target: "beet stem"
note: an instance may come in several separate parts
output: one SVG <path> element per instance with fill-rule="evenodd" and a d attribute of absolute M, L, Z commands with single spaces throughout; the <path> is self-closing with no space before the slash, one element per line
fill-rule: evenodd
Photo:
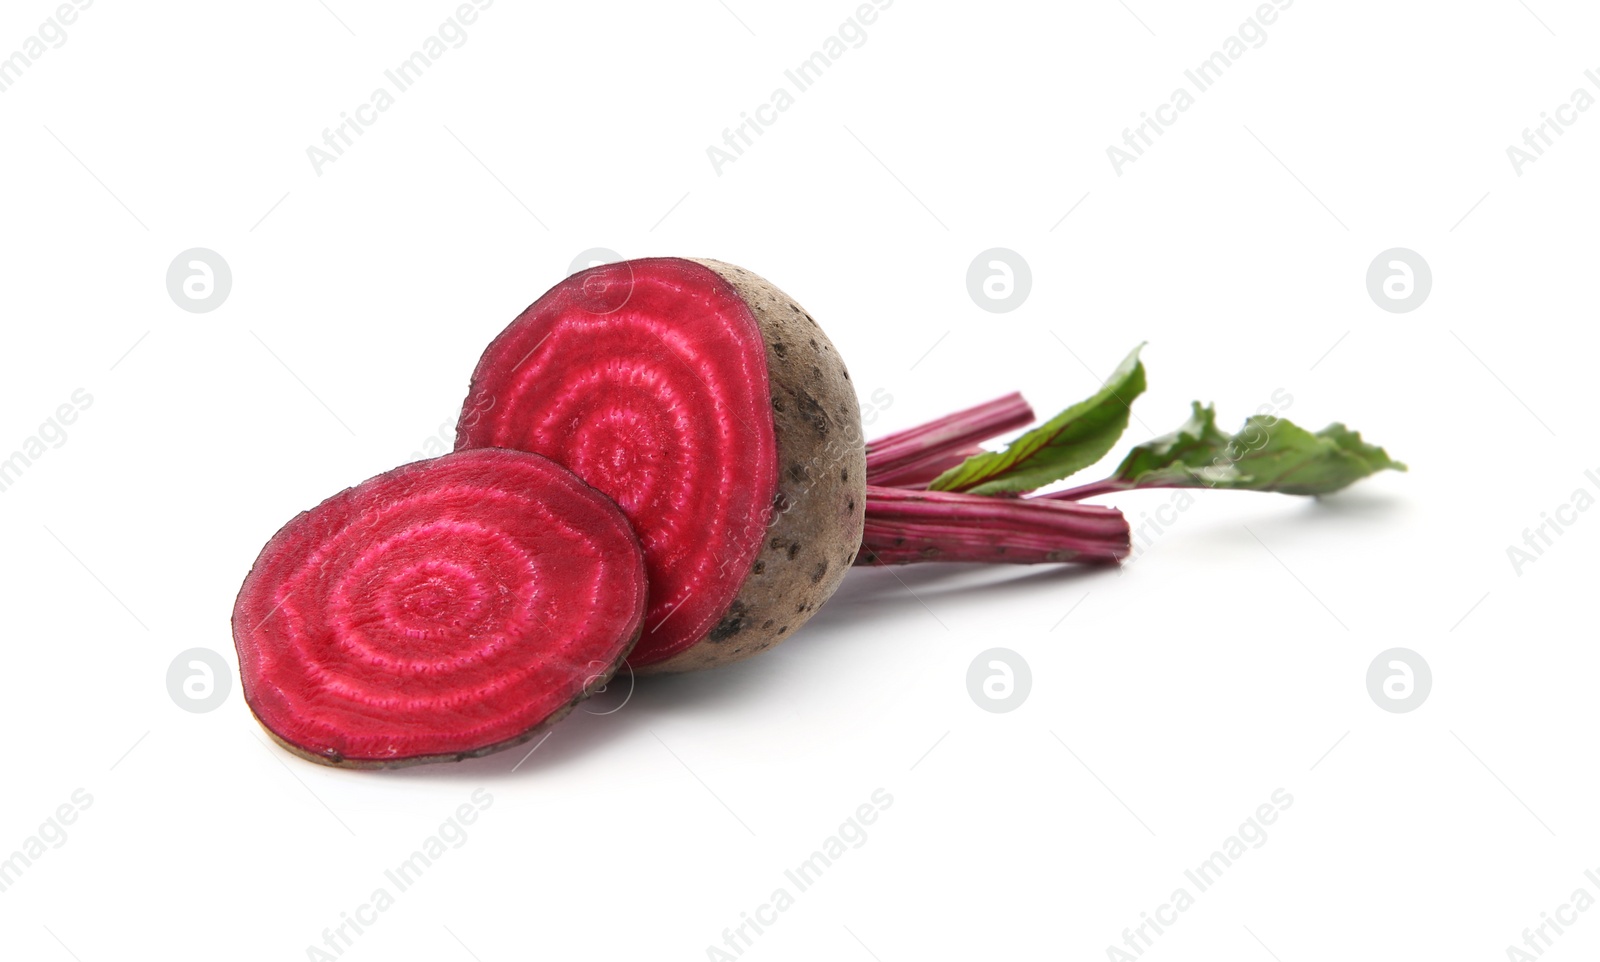
<path fill-rule="evenodd" d="M 1011 430 L 1026 426 L 1036 420 L 1034 411 L 1018 392 L 1014 393 L 878 439 L 867 444 L 867 480 L 871 485 L 924 486 L 939 474 L 979 451 L 975 445 Z"/>
<path fill-rule="evenodd" d="M 923 488 L 935 478 L 973 456 L 983 453 L 984 449 L 975 444 L 969 447 L 946 451 L 937 451 L 882 474 L 888 478 L 887 482 L 869 471 L 868 482 L 903 488 Z"/>
<path fill-rule="evenodd" d="M 1121 512 L 1113 508 L 1042 499 L 1026 499 L 912 490 L 868 485 L 863 543 L 856 565 L 899 564 L 929 561 L 958 561 L 988 563 L 1115 563 L 1130 552 L 1130 528 Z"/>
<path fill-rule="evenodd" d="M 1136 486 L 1113 478 L 1102 479 L 1102 480 L 1066 489 L 1035 496 L 1038 499 L 1075 502 L 1089 498 L 1131 490 Z M 1164 487 L 1157 484 L 1144 487 Z"/>

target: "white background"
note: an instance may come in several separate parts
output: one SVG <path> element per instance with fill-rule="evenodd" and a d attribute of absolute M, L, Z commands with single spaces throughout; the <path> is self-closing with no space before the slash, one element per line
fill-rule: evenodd
<path fill-rule="evenodd" d="M 9 767 L 0 801 L 0 856 L 23 843 L 79 787 L 94 803 L 0 898 L 7 958 L 302 959 L 478 788 L 494 798 L 467 836 L 344 951 L 343 959 L 704 958 L 879 787 L 895 800 L 852 848 L 744 951 L 744 959 L 1101 958 L 1279 787 L 1295 799 L 1255 848 L 1144 951 L 1145 959 L 1501 958 L 1597 868 L 1593 582 L 1600 512 L 1587 513 L 1520 575 L 1506 553 L 1600 468 L 1592 421 L 1597 109 L 1518 176 L 1505 151 L 1600 68 L 1600 12 L 1575 0 L 1297 3 L 1121 177 L 1105 154 L 1254 11 L 1253 2 L 896 3 L 720 177 L 705 152 L 851 16 L 854 3 L 496 4 L 335 163 L 316 173 L 305 154 L 453 12 L 451 2 L 265 4 L 94 4 L 0 99 L 0 262 L 5 292 L 0 457 L 19 447 L 79 387 L 94 403 L 0 498 L 5 634 L 0 709 Z M 1044 414 L 1082 397 L 1140 340 L 1151 378 L 1128 443 L 1177 426 L 1192 399 L 1213 400 L 1230 430 L 1280 388 L 1294 398 L 1285 415 L 1313 429 L 1342 419 L 1411 465 L 1323 501 L 1209 491 L 1124 572 L 1059 569 L 856 571 L 803 633 L 774 652 L 715 673 L 642 682 L 619 712 L 571 717 L 535 752 L 376 775 L 323 769 L 269 748 L 238 694 L 206 715 L 179 709 L 164 681 L 177 652 L 212 647 L 234 663 L 227 618 L 239 583 L 263 542 L 296 511 L 419 453 L 454 417 L 474 359 L 504 324 L 596 245 L 624 253 L 718 256 L 766 274 L 823 322 L 863 391 L 893 396 L 869 434 L 1021 388 Z M 233 268 L 232 296 L 212 314 L 179 311 L 164 288 L 168 263 L 193 246 L 218 250 Z M 1435 286 L 1421 309 L 1396 315 L 1374 306 L 1363 279 L 1376 253 L 1399 245 L 1429 260 Z M 965 291 L 967 264 L 988 247 L 1013 248 L 1032 265 L 1032 295 L 1010 314 L 982 312 Z M 1409 715 L 1380 711 L 1365 689 L 1369 661 L 1400 644 L 1432 664 L 1433 694 Z M 1016 712 L 980 711 L 966 693 L 968 663 L 995 645 L 1027 658 L 1034 688 Z M 0 10 L 0 57 L 21 48 L 54 5 L 22 0 Z M 1545 954 L 1577 960 L 1600 950 L 1600 911 L 1589 910 Z M 1113 499 L 1137 522 L 1170 497 L 1154 492 Z"/>

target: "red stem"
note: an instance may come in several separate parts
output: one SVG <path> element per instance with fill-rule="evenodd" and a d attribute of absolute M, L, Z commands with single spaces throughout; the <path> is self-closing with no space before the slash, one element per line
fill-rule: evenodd
<path fill-rule="evenodd" d="M 975 444 L 969 447 L 946 451 L 938 451 L 888 472 L 874 474 L 869 471 L 868 482 L 903 488 L 921 488 L 946 471 L 958 465 L 970 457 L 982 453 L 985 449 Z M 880 476 L 888 476 L 888 481 L 880 480 Z"/>
<path fill-rule="evenodd" d="M 857 565 L 896 564 L 929 561 L 957 561 L 999 563 L 1051 563 L 1062 562 L 1113 563 L 1130 553 L 1130 532 L 1125 518 L 1117 509 L 1066 502 L 911 490 L 868 485 L 865 530 Z"/>
<path fill-rule="evenodd" d="M 874 485 L 920 486 L 977 451 L 976 444 L 1006 432 L 1033 423 L 1035 412 L 1019 393 L 1014 393 L 876 440 L 867 444 L 867 481 Z"/>
<path fill-rule="evenodd" d="M 1085 499 L 1134 489 L 1134 485 L 1109 478 L 1079 486 L 1036 496 L 1036 499 L 1043 499 L 1074 502 Z M 1160 487 L 1164 485 L 1147 485 L 1147 487 Z"/>

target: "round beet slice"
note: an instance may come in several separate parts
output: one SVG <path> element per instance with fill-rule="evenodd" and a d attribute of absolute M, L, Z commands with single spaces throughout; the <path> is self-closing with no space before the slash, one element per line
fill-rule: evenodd
<path fill-rule="evenodd" d="M 647 585 L 639 543 L 618 507 L 571 472 L 536 454 L 489 449 L 461 452 L 399 468 L 337 494 L 286 524 L 263 549 L 237 597 L 232 623 L 246 701 L 274 739 L 303 757 L 332 765 L 384 767 L 478 756 L 523 742 L 602 685 L 623 662 L 641 631 Z"/>
<path fill-rule="evenodd" d="M 759 653 L 793 632 L 832 594 L 860 549 L 865 505 L 865 457 L 859 408 L 845 365 L 812 316 L 776 287 L 749 271 L 719 261 L 655 257 L 601 266 L 569 276 L 523 312 L 486 350 L 475 372 L 458 427 L 457 449 L 504 447 L 536 452 L 559 462 L 617 501 L 640 537 L 651 584 L 643 636 L 629 661 L 637 668 L 672 671 L 710 667 Z"/>

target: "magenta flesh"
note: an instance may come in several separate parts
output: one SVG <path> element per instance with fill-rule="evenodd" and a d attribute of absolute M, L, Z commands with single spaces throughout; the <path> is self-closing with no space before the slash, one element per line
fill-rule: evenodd
<path fill-rule="evenodd" d="M 646 590 L 643 560 L 636 538 L 616 505 L 560 466 L 535 454 L 479 449 L 405 466 L 342 492 L 290 521 L 264 548 L 239 593 L 232 620 L 245 696 L 256 717 L 279 742 L 305 757 L 331 764 L 379 767 L 474 756 L 516 744 L 562 714 L 616 671 L 640 633 Z"/>
<path fill-rule="evenodd" d="M 723 617 L 752 568 L 770 518 L 778 486 L 777 449 L 763 336 L 753 313 L 730 284 L 706 266 L 678 258 L 651 258 L 597 267 L 568 277 L 524 311 L 486 350 L 475 371 L 458 428 L 457 448 L 504 447 L 536 452 L 568 467 L 618 503 L 640 536 L 651 586 L 644 634 L 630 661 L 638 667 L 660 662 L 698 643 Z"/>

